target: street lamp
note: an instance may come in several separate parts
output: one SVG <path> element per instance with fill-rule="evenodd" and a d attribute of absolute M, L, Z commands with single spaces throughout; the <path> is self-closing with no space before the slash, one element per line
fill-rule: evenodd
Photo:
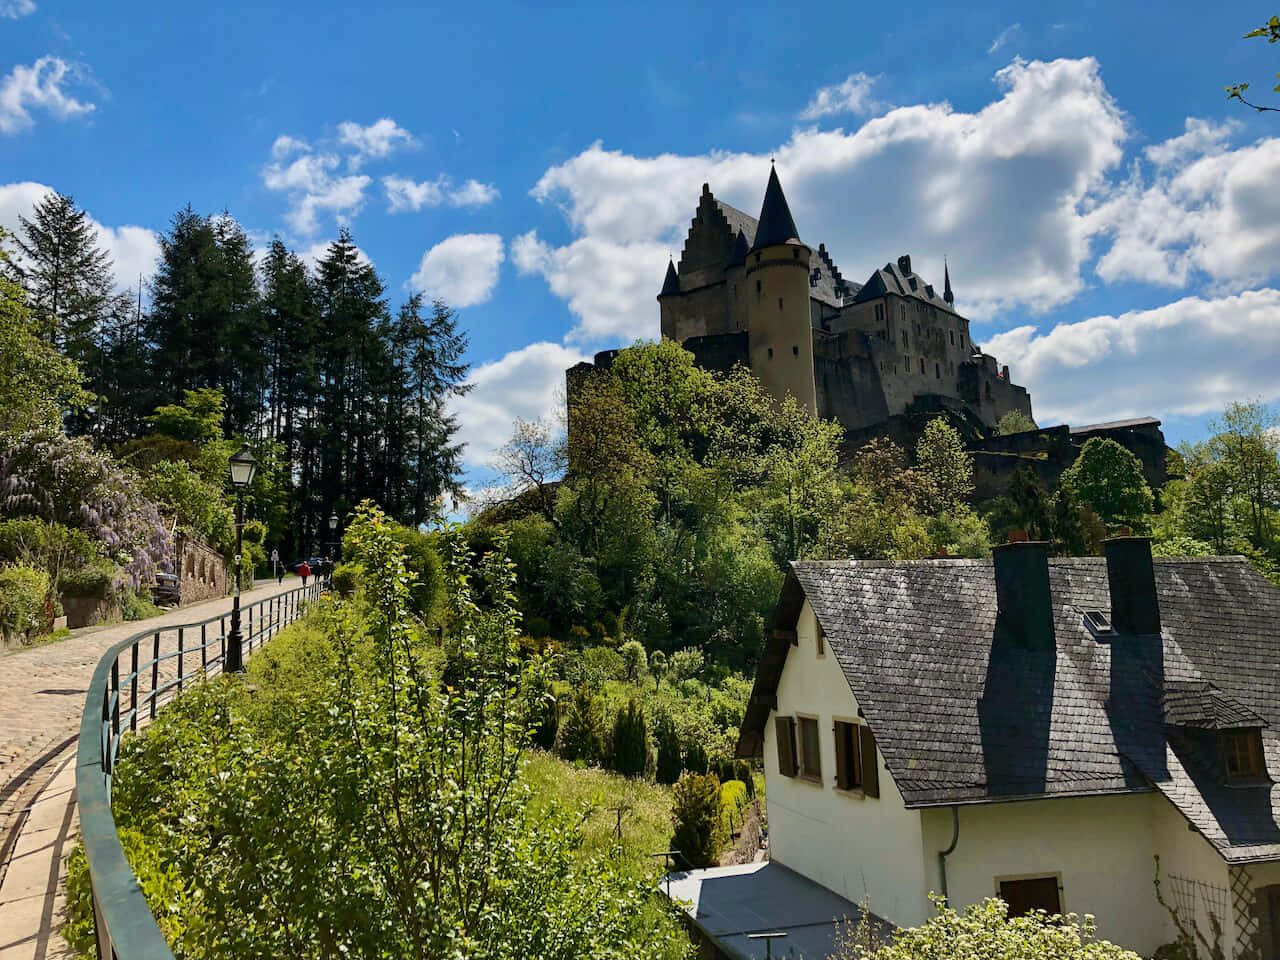
<path fill-rule="evenodd" d="M 337 542 L 336 537 L 336 533 L 339 522 L 339 517 L 335 513 L 330 515 L 328 522 L 330 533 L 328 565 L 329 582 L 332 586 L 332 577 L 334 566 Z"/>
<path fill-rule="evenodd" d="M 235 584 L 231 617 L 231 627 L 227 637 L 227 645 L 224 672 L 239 673 L 244 671 L 242 648 L 240 605 L 242 566 L 241 559 L 244 518 L 243 513 L 243 493 L 252 481 L 256 472 L 256 461 L 247 446 L 242 446 L 240 450 L 229 458 L 230 479 L 236 493 L 235 528 L 236 532 L 235 573 Z"/>

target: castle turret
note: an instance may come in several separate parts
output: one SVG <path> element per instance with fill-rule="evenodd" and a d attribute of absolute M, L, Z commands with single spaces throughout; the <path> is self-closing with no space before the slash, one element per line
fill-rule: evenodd
<path fill-rule="evenodd" d="M 801 241 L 775 170 L 771 169 L 754 242 L 746 257 L 748 347 L 751 368 L 769 394 L 780 400 L 790 393 L 812 416 L 817 414 L 810 306 L 810 248 Z"/>
<path fill-rule="evenodd" d="M 944 259 L 944 291 L 943 298 L 946 303 L 950 305 L 954 305 L 954 295 L 951 286 L 949 276 L 949 268 Z"/>

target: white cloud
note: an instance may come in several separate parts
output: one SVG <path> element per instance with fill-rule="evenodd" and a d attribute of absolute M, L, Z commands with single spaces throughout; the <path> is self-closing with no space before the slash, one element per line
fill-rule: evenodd
<path fill-rule="evenodd" d="M 90 223 L 96 235 L 98 244 L 109 254 L 113 262 L 117 289 L 137 288 L 139 276 L 149 277 L 153 274 L 161 252 L 159 238 L 155 232 L 145 227 L 130 225 L 109 227 L 90 217 Z M 20 216 L 30 219 L 35 205 L 47 194 L 53 192 L 53 188 L 43 184 L 27 181 L 0 185 L 0 226 L 15 236 L 21 229 Z"/>
<path fill-rule="evenodd" d="M 1127 181 L 1092 214 L 1098 230 L 1110 235 L 1113 242 L 1097 264 L 1097 273 L 1105 282 L 1131 280 L 1176 287 L 1184 286 L 1197 276 L 1205 276 L 1214 284 L 1255 285 L 1275 276 L 1280 262 L 1280 194 L 1274 187 L 1280 180 L 1280 139 L 1270 138 L 1232 150 L 1227 144 L 1237 126 L 1188 118 L 1184 134 L 1148 148 L 1145 155 L 1152 168 L 1148 178 L 1139 164 L 1134 166 Z"/>
<path fill-rule="evenodd" d="M 306 141 L 287 135 L 279 135 L 273 143 L 271 149 L 272 158 L 279 160 L 293 153 L 303 153 L 308 152 L 310 148 Z"/>
<path fill-rule="evenodd" d="M 801 120 L 815 120 L 821 117 L 835 114 L 848 113 L 860 115 L 867 114 L 877 109 L 879 105 L 871 98 L 871 89 L 877 78 L 861 72 L 850 75 L 839 84 L 820 88 L 800 115 Z"/>
<path fill-rule="evenodd" d="M 31 0 L 0 0 L 0 17 L 11 19 L 19 19 L 32 13 L 37 9 L 36 3 Z"/>
<path fill-rule="evenodd" d="M 1029 387 L 1039 422 L 1085 423 L 1136 415 L 1191 416 L 1218 410 L 1243 397 L 1259 397 L 1268 402 L 1280 399 L 1280 291 L 1268 288 L 1215 299 L 1185 298 L 1158 308 L 1061 324 L 1042 334 L 1028 325 L 991 337 L 983 347 L 1011 366 L 1014 380 Z"/>
<path fill-rule="evenodd" d="M 1021 23 L 1013 23 L 1001 31 L 993 41 L 986 52 L 990 55 L 994 54 L 1008 44 L 1021 30 Z"/>
<path fill-rule="evenodd" d="M 353 148 L 355 152 L 347 158 L 349 166 L 356 170 L 366 159 L 386 157 L 398 148 L 409 148 L 417 145 L 416 139 L 390 117 L 384 117 L 366 126 L 350 121 L 339 123 L 338 130 L 340 143 Z"/>
<path fill-rule="evenodd" d="M 285 218 L 292 228 L 300 234 L 309 236 L 319 230 L 319 212 L 333 213 L 338 223 L 345 224 L 362 208 L 366 189 L 372 181 L 367 175 L 333 175 L 341 160 L 335 153 L 306 153 L 286 164 L 278 159 L 269 163 L 263 172 L 263 184 L 270 190 L 287 194 L 291 204 Z"/>
<path fill-rule="evenodd" d="M 957 112 L 947 103 L 896 108 L 851 132 L 799 129 L 773 153 L 802 238 L 814 245 L 825 242 L 845 276 L 858 282 L 897 254 L 910 253 L 927 280 L 941 281 L 943 254 L 949 255 L 952 279 L 963 311 L 976 319 L 1007 308 L 1047 309 L 1070 300 L 1083 287 L 1082 268 L 1090 257 L 1090 241 L 1100 226 L 1089 216 L 1109 187 L 1107 176 L 1120 167 L 1127 131 L 1124 117 L 1102 84 L 1097 61 L 1014 62 L 994 75 L 1002 95 L 976 113 Z M 717 198 L 756 215 L 768 172 L 768 154 L 725 153 L 636 157 L 596 144 L 545 172 L 531 192 L 538 201 L 558 205 L 576 236 L 564 247 L 530 246 L 523 270 L 540 273 L 578 317 L 571 339 L 599 342 L 657 335 L 659 315 L 653 300 L 661 285 L 666 252 L 680 251 L 702 182 L 709 182 Z"/>
<path fill-rule="evenodd" d="M 464 307 L 485 302 L 490 298 L 498 280 L 499 267 L 505 258 L 502 238 L 495 234 L 458 234 L 449 237 L 429 249 L 423 256 L 418 269 L 410 279 L 410 286 L 436 298 L 442 299 L 454 307 Z"/>
<path fill-rule="evenodd" d="M 82 68 L 52 55 L 41 57 L 29 66 L 18 64 L 0 82 L 0 133 L 14 133 L 28 128 L 34 124 L 31 110 L 43 110 L 60 119 L 88 114 L 96 108 L 93 103 L 76 99 L 67 93 L 64 87 L 82 78 Z"/>
<path fill-rule="evenodd" d="M 435 207 L 447 204 L 454 207 L 471 207 L 487 205 L 499 198 L 499 192 L 495 186 L 470 179 L 460 186 L 455 186 L 449 177 L 442 175 L 433 180 L 419 182 L 402 176 L 392 175 L 383 177 L 382 181 L 388 200 L 388 212 L 394 213 L 420 210 L 424 207 Z"/>
<path fill-rule="evenodd" d="M 563 403 L 564 372 L 574 364 L 589 358 L 574 349 L 550 342 L 537 342 L 507 354 L 500 359 L 475 367 L 469 381 L 475 386 L 471 392 L 455 401 L 455 408 L 460 424 L 460 437 L 467 445 L 464 458 L 470 467 L 482 467 L 491 463 L 498 449 L 510 438 L 516 418 L 532 420 L 555 415 Z"/>

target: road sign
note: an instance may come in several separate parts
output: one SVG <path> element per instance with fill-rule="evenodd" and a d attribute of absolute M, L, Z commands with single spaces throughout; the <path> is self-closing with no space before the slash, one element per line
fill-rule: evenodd
<path fill-rule="evenodd" d="M 273 549 L 271 555 L 271 559 L 273 563 L 278 562 L 279 558 L 278 550 Z"/>

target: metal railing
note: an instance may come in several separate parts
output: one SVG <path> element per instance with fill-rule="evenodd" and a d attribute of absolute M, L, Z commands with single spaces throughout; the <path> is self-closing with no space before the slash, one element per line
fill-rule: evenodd
<path fill-rule="evenodd" d="M 112 778 L 122 736 L 155 718 L 159 709 L 192 683 L 223 671 L 230 613 L 198 622 L 144 630 L 111 647 L 98 662 L 86 697 L 77 752 L 76 786 L 82 838 L 90 876 L 98 954 L 100 960 L 173 960 L 172 953 L 153 916 L 121 846 L 110 804 Z M 318 577 L 314 583 L 241 607 L 243 650 L 246 656 L 299 617 L 323 589 Z"/>

